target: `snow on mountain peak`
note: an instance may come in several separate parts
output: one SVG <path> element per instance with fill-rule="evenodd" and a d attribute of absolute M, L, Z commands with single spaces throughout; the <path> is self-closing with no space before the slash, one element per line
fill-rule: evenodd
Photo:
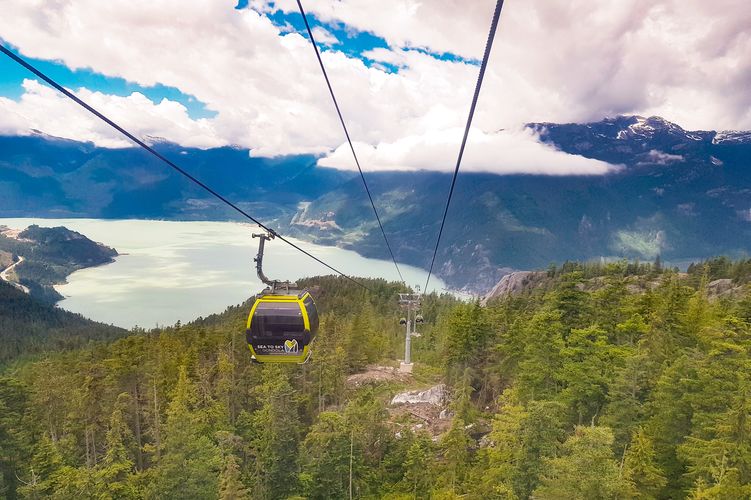
<path fill-rule="evenodd" d="M 751 143 L 751 131 L 745 131 L 725 130 L 727 131 L 722 131 L 715 134 L 712 140 L 712 144 L 740 144 Z"/>

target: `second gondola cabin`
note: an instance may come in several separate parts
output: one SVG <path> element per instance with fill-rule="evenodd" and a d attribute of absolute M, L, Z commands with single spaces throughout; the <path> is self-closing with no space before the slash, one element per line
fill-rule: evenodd
<path fill-rule="evenodd" d="M 247 321 L 246 338 L 253 358 L 260 362 L 305 363 L 310 355 L 311 344 L 315 337 L 319 323 L 316 305 L 311 295 L 306 289 L 299 292 L 264 294 L 257 297 L 252 307 Z"/>

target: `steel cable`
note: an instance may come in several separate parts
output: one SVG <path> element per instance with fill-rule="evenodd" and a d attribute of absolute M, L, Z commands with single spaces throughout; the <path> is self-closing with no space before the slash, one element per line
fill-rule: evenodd
<path fill-rule="evenodd" d="M 472 101 L 461 144 L 447 200 L 440 227 L 425 286 L 422 293 L 427 293 L 429 283 L 432 273 L 440 243 L 457 178 L 466 145 L 471 125 L 479 97 L 482 84 L 499 20 L 500 15 L 504 0 L 497 0 L 485 49 Z"/>
<path fill-rule="evenodd" d="M 4 46 L 0 43 L 0 51 L 59 91 L 79 105 L 97 117 L 179 173 L 233 209 L 237 212 L 277 238 L 341 276 L 370 291 L 374 291 L 362 283 L 347 275 L 295 244 L 259 221 L 204 183 L 165 157 L 150 146 L 85 102 L 27 61 Z"/>
<path fill-rule="evenodd" d="M 404 280 L 387 237 L 368 185 L 347 128 L 332 86 L 323 62 L 301 1 L 297 0 L 297 3 L 313 47 L 327 86 L 335 107 L 338 117 L 343 129 L 366 192 L 374 213 L 385 242 L 400 279 L 403 284 Z"/>

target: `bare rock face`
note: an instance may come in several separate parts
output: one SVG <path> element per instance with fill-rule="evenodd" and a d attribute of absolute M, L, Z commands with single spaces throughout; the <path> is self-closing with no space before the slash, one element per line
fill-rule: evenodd
<path fill-rule="evenodd" d="M 403 392 L 395 395 L 392 400 L 388 410 L 394 422 L 400 422 L 399 427 L 403 426 L 408 421 L 413 432 L 423 430 L 432 436 L 433 441 L 437 441 L 441 435 L 448 431 L 452 421 L 450 413 L 444 407 L 450 399 L 449 391 L 445 384 L 439 384 L 428 389 Z"/>
<path fill-rule="evenodd" d="M 709 283 L 707 287 L 708 291 L 711 295 L 720 295 L 723 293 L 728 291 L 733 288 L 733 281 L 730 279 L 718 279 Z"/>
<path fill-rule="evenodd" d="M 707 292 L 710 299 L 725 297 L 734 297 L 743 293 L 743 286 L 738 285 L 731 279 L 717 279 L 707 284 Z"/>
<path fill-rule="evenodd" d="M 440 384 L 423 391 L 410 391 L 396 394 L 391 401 L 391 405 L 408 404 L 429 404 L 437 406 L 442 406 L 448 399 L 448 392 L 445 384 Z"/>
<path fill-rule="evenodd" d="M 543 271 L 516 271 L 503 276 L 501 279 L 482 300 L 480 304 L 485 305 L 492 299 L 516 295 L 537 287 L 541 285 L 547 276 L 547 273 Z"/>

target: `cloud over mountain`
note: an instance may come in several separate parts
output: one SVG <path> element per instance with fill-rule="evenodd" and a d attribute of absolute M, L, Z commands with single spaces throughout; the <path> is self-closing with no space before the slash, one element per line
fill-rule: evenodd
<path fill-rule="evenodd" d="M 310 45 L 289 23 L 296 10 L 295 2 L 254 0 L 238 11 L 230 1 L 60 0 L 50 4 L 39 0 L 6 0 L 0 20 L 0 37 L 28 56 L 148 86 L 162 84 L 196 97 L 217 115 L 209 118 L 192 119 L 181 104 L 168 100 L 152 101 L 141 94 L 111 95 L 102 89 L 76 88 L 77 92 L 94 100 L 115 119 L 142 135 L 156 135 L 186 145 L 206 147 L 229 143 L 249 148 L 258 156 L 310 153 L 326 155 L 321 164 L 336 162 L 343 136 Z M 751 39 L 748 35 L 751 13 L 745 0 L 681 0 L 602 2 L 552 0 L 544 2 L 506 2 L 476 118 L 474 138 L 467 152 L 467 167 L 502 172 L 570 172 L 595 173 L 608 167 L 545 149 L 526 135 L 484 134 L 481 130 L 515 129 L 530 121 L 581 122 L 621 113 L 658 114 L 692 129 L 751 129 Z M 321 24 L 316 30 L 326 48 L 322 54 L 353 138 L 363 143 L 364 167 L 383 168 L 437 168 L 453 163 L 456 148 L 447 146 L 465 119 L 478 67 L 465 61 L 480 58 L 494 2 L 391 0 L 318 0 L 305 5 Z M 122 139 L 34 82 L 27 82 L 21 99 L 0 99 L 0 132 L 19 133 L 35 127 L 49 133 L 108 146 L 122 145 Z M 368 33 L 387 45 L 364 50 L 353 41 L 358 33 Z M 540 167 L 539 158 L 561 167 Z M 409 152 L 410 144 L 421 151 Z"/>
<path fill-rule="evenodd" d="M 24 92 L 19 101 L 0 97 L 0 132 L 8 134 L 18 134 L 31 129 L 43 131 L 48 134 L 66 138 L 88 140 L 100 146 L 113 148 L 133 146 L 131 141 L 116 133 L 100 120 L 72 103 L 69 99 L 50 87 L 30 79 L 23 82 Z M 209 119 L 191 120 L 183 104 L 165 99 L 158 103 L 153 102 L 138 92 L 124 97 L 94 92 L 84 88 L 73 91 L 77 96 L 105 114 L 114 117 L 118 124 L 142 137 L 163 135 L 167 130 L 171 140 L 185 146 L 207 148 L 222 145 L 226 142 L 218 137 Z"/>
<path fill-rule="evenodd" d="M 600 175 L 618 170 L 619 167 L 602 161 L 566 153 L 540 141 L 537 135 L 529 129 L 514 131 L 501 131 L 490 134 L 473 131 L 470 135 L 461 171 L 501 174 L 564 175 Z M 390 143 L 381 143 L 375 146 L 359 143 L 355 145 L 361 164 L 367 165 L 369 170 L 386 171 L 406 171 L 429 170 L 453 172 L 463 130 L 456 128 L 415 136 L 406 137 Z M 342 145 L 329 155 L 319 160 L 318 165 L 353 171 L 356 167 L 348 145 Z"/>

